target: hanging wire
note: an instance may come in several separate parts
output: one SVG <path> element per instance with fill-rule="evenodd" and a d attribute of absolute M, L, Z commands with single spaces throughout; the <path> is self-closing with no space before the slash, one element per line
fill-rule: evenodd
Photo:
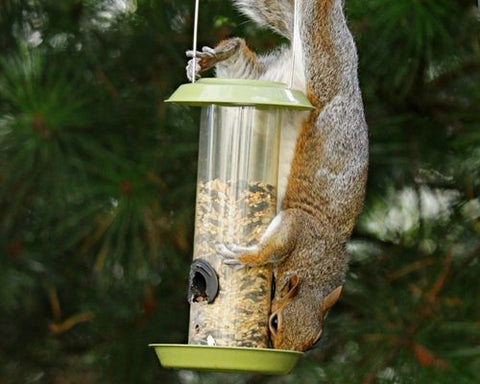
<path fill-rule="evenodd" d="M 196 0 L 195 3 L 194 27 L 193 42 L 193 60 L 192 71 L 191 82 L 195 84 L 196 78 L 196 60 L 197 44 L 198 26 L 199 4 L 199 0 Z"/>
<path fill-rule="evenodd" d="M 297 9 L 298 1 L 294 0 L 294 16 L 293 25 L 292 46 L 292 52 L 291 71 L 289 85 L 290 90 L 293 86 L 295 69 L 295 63 L 297 47 L 298 35 L 298 7 Z"/>

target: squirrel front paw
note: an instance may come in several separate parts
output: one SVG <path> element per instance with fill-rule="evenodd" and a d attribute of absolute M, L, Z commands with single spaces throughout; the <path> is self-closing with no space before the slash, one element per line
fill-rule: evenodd
<path fill-rule="evenodd" d="M 219 61 L 216 55 L 216 51 L 209 47 L 203 47 L 202 51 L 198 51 L 194 52 L 193 50 L 186 51 L 186 56 L 192 58 L 188 62 L 186 69 L 187 76 L 190 81 L 192 81 L 194 75 L 196 79 L 200 78 L 200 73 L 211 68 Z"/>
<path fill-rule="evenodd" d="M 234 244 L 229 244 L 227 245 L 220 243 L 215 245 L 219 256 L 223 258 L 223 263 L 235 269 L 242 269 L 247 265 L 241 260 L 243 255 L 247 253 L 254 252 L 256 247 L 244 247 Z"/>

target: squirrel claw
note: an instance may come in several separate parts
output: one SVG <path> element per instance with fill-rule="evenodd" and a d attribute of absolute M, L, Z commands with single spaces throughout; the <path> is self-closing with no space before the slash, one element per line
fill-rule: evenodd
<path fill-rule="evenodd" d="M 205 46 L 206 47 L 202 47 L 202 51 L 198 51 L 188 50 L 186 52 L 186 56 L 190 58 L 195 58 L 193 57 L 204 59 L 211 59 L 215 58 L 217 54 L 215 50 L 215 49 Z"/>
<path fill-rule="evenodd" d="M 223 262 L 224 264 L 229 266 L 230 267 L 235 270 L 239 270 L 245 268 L 245 265 L 237 259 L 224 259 Z"/>
<path fill-rule="evenodd" d="M 219 255 L 224 260 L 222 260 L 224 264 L 236 270 L 240 270 L 246 266 L 237 258 L 241 255 L 240 254 L 235 252 L 232 248 L 232 245 L 227 245 L 219 243 L 220 244 L 216 244 L 216 249 Z"/>
<path fill-rule="evenodd" d="M 207 46 L 203 46 L 205 47 L 202 47 L 202 53 L 208 56 L 212 56 L 210 57 L 216 56 L 216 52 L 215 49 L 212 48 Z"/>
<path fill-rule="evenodd" d="M 223 264 L 226 265 L 236 271 L 244 269 L 246 266 L 246 265 L 242 263 L 239 259 L 235 258 L 224 258 L 223 260 Z"/>
<path fill-rule="evenodd" d="M 198 57 L 198 54 L 201 52 L 196 51 L 196 52 L 192 50 L 187 50 L 185 53 L 187 57 L 191 58 L 196 57 Z"/>
<path fill-rule="evenodd" d="M 244 264 L 239 260 L 239 256 L 240 257 L 242 252 L 238 252 L 236 248 L 239 247 L 232 244 L 230 244 L 226 245 L 220 243 L 216 245 L 216 249 L 219 255 L 223 259 L 223 263 L 231 266 Z"/>
<path fill-rule="evenodd" d="M 216 249 L 219 254 L 225 259 L 235 259 L 237 255 L 236 254 L 235 252 L 231 250 L 231 248 L 226 245 L 222 243 L 218 243 L 217 245 L 216 243 Z"/>

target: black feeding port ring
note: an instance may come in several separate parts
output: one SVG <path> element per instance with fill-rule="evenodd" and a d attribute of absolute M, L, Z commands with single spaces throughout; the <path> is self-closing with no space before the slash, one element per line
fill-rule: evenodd
<path fill-rule="evenodd" d="M 190 303 L 197 302 L 207 301 L 209 304 L 213 302 L 218 293 L 219 286 L 217 274 L 213 268 L 206 260 L 201 259 L 197 259 L 193 261 L 190 269 L 189 280 L 188 300 Z"/>

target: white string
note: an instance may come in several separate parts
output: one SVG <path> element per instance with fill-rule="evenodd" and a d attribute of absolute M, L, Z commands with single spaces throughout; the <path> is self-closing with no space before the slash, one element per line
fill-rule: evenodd
<path fill-rule="evenodd" d="M 198 23 L 199 7 L 199 0 L 196 0 L 195 5 L 194 25 L 193 46 L 193 59 L 192 74 L 191 78 L 192 83 L 195 83 L 196 73 L 196 62 L 197 42 Z"/>
<path fill-rule="evenodd" d="M 291 71 L 291 75 L 289 85 L 290 90 L 293 86 L 294 77 L 295 69 L 296 49 L 298 38 L 298 32 L 297 28 L 298 22 L 298 17 L 297 0 L 294 0 L 294 17 L 293 24 L 292 45 L 292 52 Z"/>

